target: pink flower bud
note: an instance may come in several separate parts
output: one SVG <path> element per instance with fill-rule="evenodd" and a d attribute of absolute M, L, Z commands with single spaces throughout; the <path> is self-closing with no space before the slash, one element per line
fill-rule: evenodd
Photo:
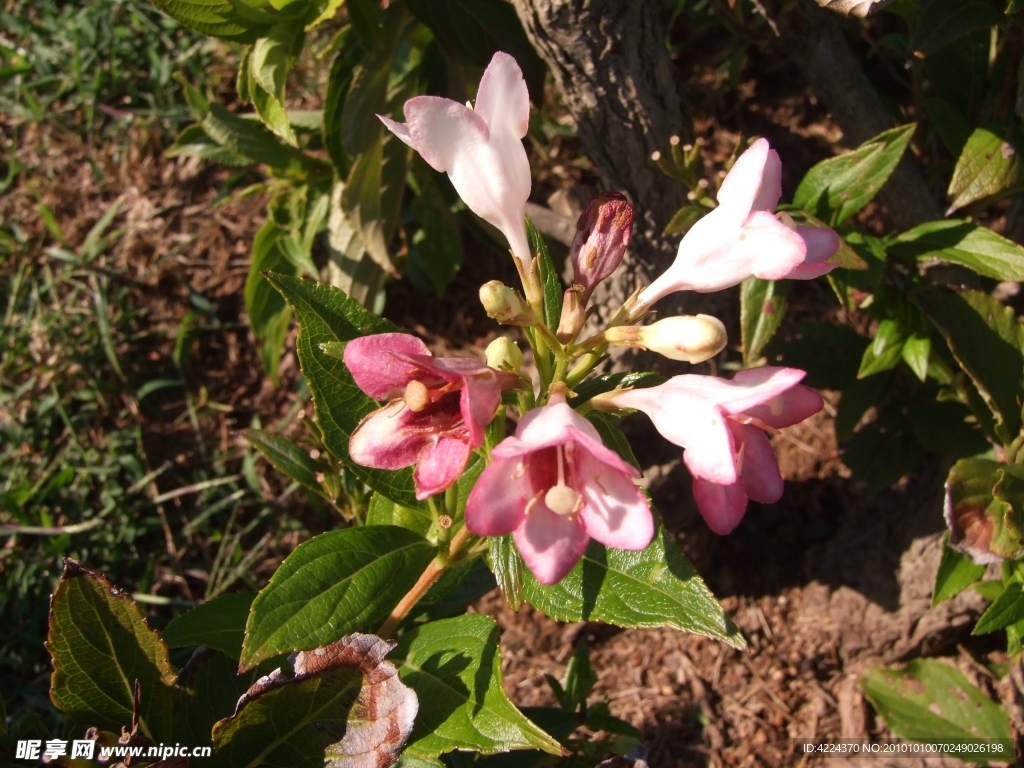
<path fill-rule="evenodd" d="M 633 208 L 622 194 L 617 192 L 606 192 L 600 194 L 591 201 L 578 220 L 577 229 L 570 252 L 574 273 L 574 283 L 584 286 L 583 305 L 585 306 L 597 284 L 612 274 L 621 262 L 630 240 L 634 216 Z"/>
<path fill-rule="evenodd" d="M 670 359 L 696 363 L 703 362 L 718 354 L 726 346 L 727 334 L 725 327 L 717 318 L 703 314 L 695 316 L 678 316 L 666 318 L 648 326 L 619 326 L 608 329 L 605 333 L 605 338 L 612 343 L 649 349 Z"/>

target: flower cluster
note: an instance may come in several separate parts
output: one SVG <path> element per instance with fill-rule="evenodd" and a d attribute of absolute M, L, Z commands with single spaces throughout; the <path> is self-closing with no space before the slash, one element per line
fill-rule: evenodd
<path fill-rule="evenodd" d="M 773 503 L 782 496 L 783 483 L 768 433 L 795 424 L 822 409 L 821 396 L 801 384 L 802 370 L 768 367 L 740 371 L 730 380 L 697 374 L 679 375 L 656 387 L 604 391 L 575 411 L 566 398 L 600 363 L 609 344 L 646 348 L 676 360 L 699 363 L 718 355 L 726 345 L 726 328 L 718 319 L 704 315 L 671 317 L 644 324 L 654 304 L 673 291 L 720 291 L 753 276 L 765 279 L 808 279 L 827 273 L 840 241 L 832 229 L 797 225 L 784 213 L 774 213 L 781 196 L 781 161 L 764 139 L 758 139 L 738 158 L 717 192 L 717 207 L 697 222 L 682 239 L 675 262 L 651 284 L 631 296 L 600 333 L 581 339 L 594 289 L 621 265 L 630 240 L 634 211 L 622 193 L 599 194 L 580 216 L 570 254 L 575 283 L 565 291 L 557 327 L 546 318 L 536 253 L 531 253 L 525 227 L 525 205 L 530 193 L 530 171 L 522 141 L 528 128 L 529 102 L 521 71 L 512 57 L 498 52 L 485 71 L 473 106 L 424 95 L 404 104 L 406 124 L 381 116 L 385 125 L 438 171 L 447 173 L 468 208 L 503 232 L 523 281 L 523 293 L 492 280 L 479 293 L 488 315 L 503 324 L 520 326 L 532 349 L 540 387 L 521 371 L 524 357 L 513 340 L 502 336 L 487 349 L 487 365 L 467 358 L 434 358 L 417 337 L 395 333 L 360 338 L 348 344 L 343 358 L 361 390 L 386 404 L 366 417 L 350 438 L 350 458 L 363 465 L 392 470 L 413 464 L 417 498 L 426 499 L 451 487 L 463 473 L 472 451 L 483 448 L 489 462 L 464 504 L 467 532 L 480 537 L 511 535 L 524 561 L 541 584 L 554 584 L 566 576 L 593 539 L 609 547 L 638 550 L 648 547 L 656 529 L 648 500 L 635 482 L 641 472 L 605 444 L 586 412 L 644 411 L 663 436 L 683 449 L 698 508 L 713 531 L 726 535 L 738 525 L 750 500 Z M 498 415 L 503 426 L 506 402 L 516 404 L 519 420 L 513 436 L 504 437 L 503 427 L 486 447 L 485 429 Z"/>

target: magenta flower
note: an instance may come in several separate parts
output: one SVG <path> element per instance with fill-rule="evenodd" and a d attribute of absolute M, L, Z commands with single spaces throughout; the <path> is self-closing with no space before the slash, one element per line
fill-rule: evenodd
<path fill-rule="evenodd" d="M 473 212 L 496 227 L 505 235 L 514 256 L 527 262 L 532 256 L 525 230 L 525 206 L 531 190 L 530 168 L 521 139 L 527 134 L 529 115 L 529 96 L 522 72 L 513 57 L 497 51 L 486 69 L 479 84 L 474 108 L 451 100 L 432 96 L 418 96 L 407 101 L 403 109 L 407 122 L 403 124 L 382 116 L 378 116 L 393 133 L 414 149 L 437 171 L 447 173 L 460 197 Z"/>
<path fill-rule="evenodd" d="M 676 376 L 664 384 L 655 387 L 622 391 L 600 396 L 600 401 L 621 408 L 637 409 L 647 414 L 663 437 L 684 449 L 683 459 L 694 478 L 693 491 L 699 510 L 712 530 L 723 535 L 731 532 L 743 518 L 749 498 L 766 504 L 778 501 L 783 491 L 783 482 L 773 448 L 765 433 L 793 425 L 818 412 L 823 406 L 823 400 L 815 390 L 797 383 L 806 375 L 804 371 L 789 368 L 763 367 L 738 372 L 731 381 L 711 376 L 693 375 Z"/>
<path fill-rule="evenodd" d="M 511 533 L 525 562 L 539 582 L 550 586 L 564 578 L 583 554 L 591 537 L 610 547 L 633 550 L 645 549 L 653 537 L 654 525 L 648 502 L 631 478 L 640 476 L 640 472 L 603 445 L 595 427 L 566 404 L 564 396 L 553 395 L 548 405 L 527 413 L 519 423 L 514 437 L 508 437 L 492 450 L 492 463 L 482 472 L 466 504 L 466 524 L 471 533 L 481 536 L 498 536 Z"/>
<path fill-rule="evenodd" d="M 611 275 L 621 262 L 630 241 L 635 211 L 623 194 L 616 192 L 604 192 L 592 199 L 577 221 L 577 229 L 570 250 L 570 258 L 574 275 L 574 283 L 585 287 L 581 303 L 585 306 L 598 283 Z"/>
<path fill-rule="evenodd" d="M 516 374 L 498 371 L 469 358 L 435 358 L 418 337 L 400 333 L 386 333 L 357 338 L 347 344 L 342 356 L 357 385 L 370 397 L 391 402 L 364 418 L 349 438 L 349 455 L 355 463 L 368 467 L 394 470 L 415 464 L 414 478 L 417 498 L 424 499 L 446 489 L 459 479 L 473 450 L 483 443 L 484 429 L 494 417 L 503 390 L 516 386 Z"/>
<path fill-rule="evenodd" d="M 793 225 L 790 219 L 787 224 L 772 214 L 781 196 L 781 160 L 763 137 L 754 142 L 738 159 L 724 180 L 718 194 L 718 207 L 695 224 L 682 239 L 675 262 L 640 294 L 638 306 L 648 307 L 669 293 L 682 290 L 713 292 L 736 285 L 751 276 L 769 280 L 789 279 L 809 279 L 825 274 L 837 265 L 826 262 L 840 247 L 838 235 L 830 228 Z"/>

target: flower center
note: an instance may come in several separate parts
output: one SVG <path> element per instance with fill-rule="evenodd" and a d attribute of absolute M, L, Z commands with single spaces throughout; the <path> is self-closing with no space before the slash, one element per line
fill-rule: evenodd
<path fill-rule="evenodd" d="M 406 387 L 403 398 L 408 408 L 414 412 L 420 412 L 431 402 L 429 391 L 425 384 L 418 380 L 413 379 L 409 381 Z"/>
<path fill-rule="evenodd" d="M 581 497 L 574 489 L 565 484 L 565 478 L 563 446 L 557 446 L 558 483 L 549 488 L 545 495 L 544 500 L 548 508 L 559 515 L 569 515 L 576 511 L 579 505 Z M 568 453 L 568 458 L 571 462 L 572 451 L 567 445 L 564 453 Z"/>

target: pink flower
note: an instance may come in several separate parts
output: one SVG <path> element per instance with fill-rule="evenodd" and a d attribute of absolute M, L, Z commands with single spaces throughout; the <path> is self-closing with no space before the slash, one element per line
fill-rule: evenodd
<path fill-rule="evenodd" d="M 684 448 L 683 460 L 694 478 L 693 491 L 699 510 L 712 530 L 723 535 L 731 532 L 743 518 L 749 498 L 766 504 L 778 501 L 783 491 L 783 482 L 773 448 L 764 432 L 791 426 L 818 412 L 824 405 L 818 392 L 797 383 L 806 375 L 804 371 L 789 368 L 763 367 L 738 372 L 731 381 L 711 376 L 691 375 L 677 376 L 656 387 L 623 391 L 600 396 L 600 403 L 643 411 L 650 417 L 658 431 L 671 442 Z"/>
<path fill-rule="evenodd" d="M 466 523 L 469 530 L 478 536 L 498 536 L 511 533 L 522 557 L 539 582 L 550 586 L 564 578 L 583 554 L 591 537 L 610 547 L 633 550 L 645 549 L 654 535 L 653 519 L 647 500 L 631 479 L 641 473 L 603 445 L 595 428 L 566 404 L 564 396 L 553 395 L 548 405 L 529 412 L 520 420 L 514 437 L 507 438 L 492 450 L 492 462 L 483 472 L 466 502 Z"/>
<path fill-rule="evenodd" d="M 461 476 L 472 450 L 483 443 L 485 427 L 493 418 L 501 399 L 501 391 L 515 386 L 517 377 L 513 374 L 497 371 L 469 358 L 434 358 L 420 339 L 403 333 L 387 333 L 356 338 L 347 344 L 342 356 L 357 385 L 370 397 L 391 402 L 364 418 L 350 437 L 349 452 L 353 462 L 368 467 L 394 470 L 415 464 L 414 478 L 417 498 L 424 499 L 448 488 Z"/>
<path fill-rule="evenodd" d="M 525 227 L 525 205 L 531 190 L 530 168 L 521 139 L 526 135 L 529 117 L 529 96 L 521 70 L 515 60 L 507 54 L 496 52 L 480 81 L 474 108 L 441 97 L 421 96 L 408 100 L 403 107 L 407 123 L 403 124 L 382 116 L 378 116 L 395 135 L 419 152 L 423 159 L 437 171 L 447 173 L 460 197 L 473 212 L 499 229 L 509 242 L 513 255 L 528 262 L 531 257 Z"/>
<path fill-rule="evenodd" d="M 837 265 L 825 263 L 840 247 L 838 235 L 829 228 L 793 225 L 779 220 L 773 212 L 781 196 L 781 160 L 763 137 L 754 142 L 739 158 L 723 181 L 718 194 L 718 207 L 695 224 L 684 236 L 673 264 L 639 295 L 639 306 L 648 307 L 669 293 L 682 290 L 713 292 L 733 286 L 752 276 L 768 280 L 789 279 L 809 279 L 825 274 Z"/>
<path fill-rule="evenodd" d="M 573 267 L 574 283 L 585 287 L 581 303 L 585 306 L 598 283 L 611 275 L 621 262 L 630 241 L 635 211 L 623 194 L 616 192 L 604 192 L 592 199 L 577 221 L 577 230 L 570 249 L 570 260 Z"/>

